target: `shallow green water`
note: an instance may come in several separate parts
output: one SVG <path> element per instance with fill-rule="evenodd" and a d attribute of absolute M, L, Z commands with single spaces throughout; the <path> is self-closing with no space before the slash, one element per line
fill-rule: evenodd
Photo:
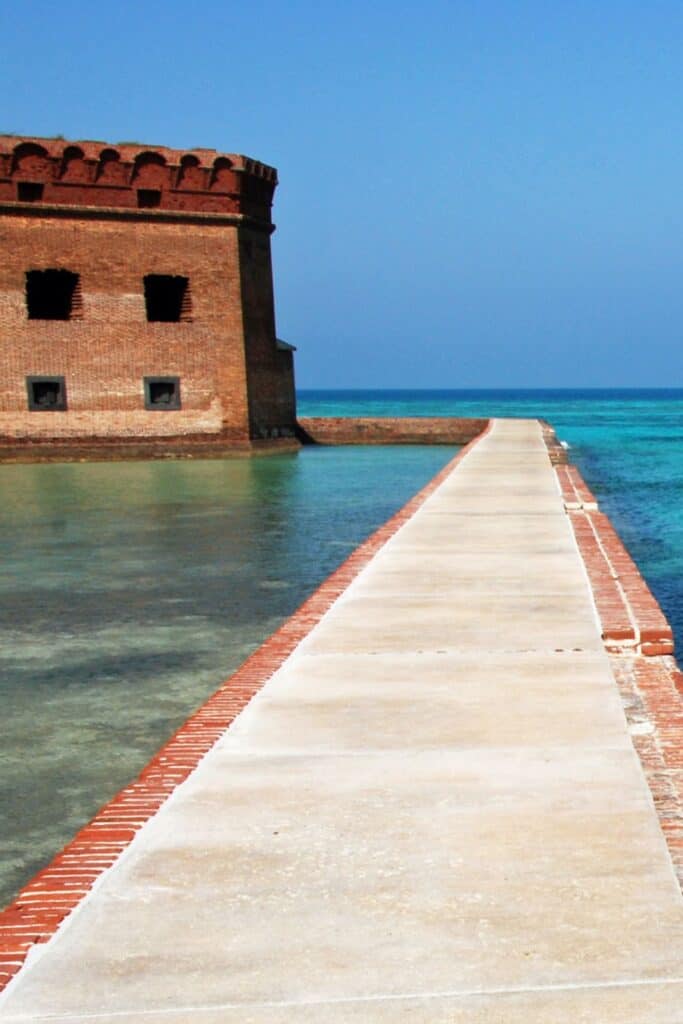
<path fill-rule="evenodd" d="M 0 759 L 0 905 L 91 817 L 98 807 L 134 776 L 172 731 L 373 529 L 382 523 L 446 463 L 455 448 L 307 448 L 297 454 L 258 459 L 0 467 L 0 548 L 3 570 L 0 582 Z"/>

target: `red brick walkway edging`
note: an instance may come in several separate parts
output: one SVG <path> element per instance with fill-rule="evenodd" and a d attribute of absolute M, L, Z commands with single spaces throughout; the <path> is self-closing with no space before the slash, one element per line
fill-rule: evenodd
<path fill-rule="evenodd" d="M 180 728 L 134 780 L 109 801 L 57 856 L 22 889 L 13 902 L 0 915 L 0 992 L 21 967 L 32 945 L 47 942 L 90 890 L 97 879 L 116 861 L 145 823 L 152 818 L 172 792 L 194 771 L 198 764 L 252 698 L 272 676 L 385 543 L 405 524 L 492 426 L 489 421 L 481 434 L 463 448 L 434 478 L 367 539 L 319 586 L 291 617 L 254 652 Z"/>
<path fill-rule="evenodd" d="M 556 472 L 565 504 L 576 539 L 588 573 L 602 627 L 602 635 L 607 650 L 614 653 L 628 652 L 651 656 L 672 654 L 674 649 L 673 632 L 666 618 L 635 563 L 627 551 L 607 516 L 598 510 L 598 504 L 574 465 L 556 466 Z"/>
<path fill-rule="evenodd" d="M 602 628 L 602 637 L 620 693 L 633 744 L 641 762 L 680 886 L 683 891 L 683 676 L 673 656 L 674 645 L 672 630 L 662 610 L 605 514 L 599 511 L 597 502 L 574 465 L 555 467 L 565 505 L 589 578 Z"/>
<path fill-rule="evenodd" d="M 683 892 L 683 677 L 673 657 L 632 657 L 621 655 L 610 655 L 611 666 L 620 691 L 633 744 L 641 762 L 680 886 Z"/>

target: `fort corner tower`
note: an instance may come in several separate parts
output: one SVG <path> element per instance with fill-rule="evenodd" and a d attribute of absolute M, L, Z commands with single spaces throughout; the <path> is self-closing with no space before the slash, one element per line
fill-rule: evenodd
<path fill-rule="evenodd" d="M 277 182 L 276 170 L 247 157 L 202 149 L 179 151 L 161 147 L 0 136 L 0 441 L 19 445 L 83 443 L 84 439 L 125 446 L 135 441 L 179 447 L 205 438 L 244 447 L 278 443 L 294 434 L 295 408 L 292 347 L 276 340 L 270 243 L 272 199 Z"/>

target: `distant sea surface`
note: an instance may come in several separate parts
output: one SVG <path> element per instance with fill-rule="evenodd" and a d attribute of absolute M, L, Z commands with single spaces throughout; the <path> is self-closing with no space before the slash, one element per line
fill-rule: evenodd
<path fill-rule="evenodd" d="M 298 408 L 300 416 L 376 415 L 381 416 L 466 416 L 539 417 L 547 419 L 555 428 L 560 439 L 570 443 L 570 460 L 577 464 L 603 509 L 612 521 L 668 617 L 675 634 L 677 650 L 683 653 L 683 389 L 631 390 L 588 390 L 301 391 Z"/>
<path fill-rule="evenodd" d="M 369 534 L 433 476 L 454 453 L 453 447 L 306 448 L 297 454 L 251 459 L 0 466 L 0 762 L 0 906 L 102 805 L 139 771 L 165 739 L 278 624 Z M 662 392 L 540 392 L 503 391 L 359 392 L 303 391 L 298 398 L 300 415 L 434 415 L 543 417 L 552 422 L 635 557 L 671 621 L 683 651 L 683 390 Z"/>

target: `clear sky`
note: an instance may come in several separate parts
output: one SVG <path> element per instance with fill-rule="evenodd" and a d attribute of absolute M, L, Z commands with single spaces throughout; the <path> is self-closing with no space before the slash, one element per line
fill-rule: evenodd
<path fill-rule="evenodd" d="M 251 155 L 278 167 L 281 184 L 276 194 L 274 247 L 278 334 L 298 346 L 297 377 L 301 387 L 683 386 L 683 4 L 678 0 L 474 0 L 449 2 L 262 0 L 105 4 L 31 1 L 2 5 L 1 131 L 214 148 Z"/>

